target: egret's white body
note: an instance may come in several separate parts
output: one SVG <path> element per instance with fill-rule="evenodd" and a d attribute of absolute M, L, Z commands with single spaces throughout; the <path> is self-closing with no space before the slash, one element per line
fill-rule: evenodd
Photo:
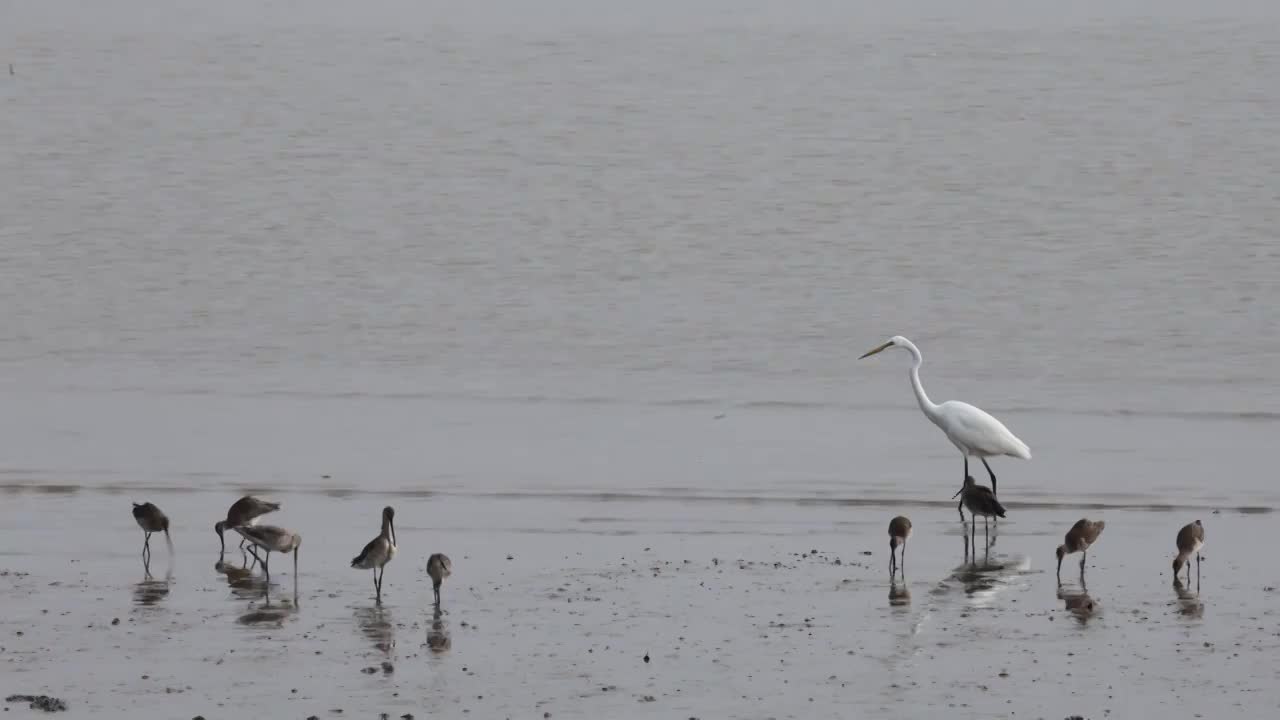
<path fill-rule="evenodd" d="M 919 369 L 922 364 L 922 355 L 917 347 L 907 338 L 896 336 L 861 357 L 868 357 L 890 347 L 902 347 L 913 355 L 913 364 L 910 370 L 910 380 L 920 408 L 924 415 L 945 433 L 947 437 L 961 452 L 965 462 L 965 476 L 968 477 L 968 457 L 973 456 L 981 458 L 991 477 L 993 493 L 996 487 L 996 478 L 984 458 L 1004 455 L 1027 459 L 1031 458 L 1030 448 L 996 418 L 979 408 L 961 401 L 948 401 L 938 404 L 932 402 L 923 388 L 919 375 Z"/>

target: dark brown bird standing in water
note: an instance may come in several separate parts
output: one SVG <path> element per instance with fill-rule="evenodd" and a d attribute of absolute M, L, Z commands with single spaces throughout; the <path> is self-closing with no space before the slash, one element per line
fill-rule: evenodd
<path fill-rule="evenodd" d="M 976 484 L 972 476 L 966 476 L 962 489 L 953 497 L 962 496 L 961 503 L 971 512 L 971 538 L 976 534 L 976 517 L 980 515 L 984 517 L 984 537 L 988 532 L 988 519 L 992 517 L 1005 518 L 1005 509 L 997 499 L 990 488 Z"/>
<path fill-rule="evenodd" d="M 432 580 L 436 608 L 439 608 L 441 598 L 440 589 L 444 579 L 451 575 L 451 561 L 445 554 L 435 553 L 428 558 L 427 571 Z"/>
<path fill-rule="evenodd" d="M 891 520 L 888 529 L 890 547 L 891 551 L 890 568 L 892 577 L 896 569 L 900 567 L 905 581 L 905 548 L 906 542 L 912 531 L 911 521 L 906 516 L 897 516 Z M 902 564 L 897 563 L 896 550 L 898 544 L 902 544 Z"/>
<path fill-rule="evenodd" d="M 1199 550 L 1204 546 L 1204 530 L 1200 520 L 1196 520 L 1180 529 L 1177 535 L 1176 541 L 1178 552 L 1172 564 L 1175 582 L 1177 581 L 1177 575 L 1185 564 L 1187 568 L 1187 582 L 1190 583 L 1190 558 L 1194 553 L 1196 561 L 1197 577 L 1199 576 L 1200 555 Z"/>
<path fill-rule="evenodd" d="M 169 521 L 166 515 L 156 506 L 149 502 L 141 504 L 133 503 L 132 513 L 139 527 L 144 530 L 144 541 L 143 552 L 144 564 L 148 562 L 150 558 L 149 539 L 151 534 L 157 532 L 164 532 L 169 550 L 172 556 L 173 548 L 169 531 Z"/>
<path fill-rule="evenodd" d="M 1096 542 L 1105 527 L 1105 521 L 1091 521 L 1087 519 L 1081 519 L 1075 523 L 1065 536 L 1063 544 L 1056 549 L 1058 582 L 1061 586 L 1060 570 L 1065 555 L 1074 553 L 1081 552 L 1080 571 L 1083 577 L 1089 547 Z"/>
<path fill-rule="evenodd" d="M 238 500 L 228 509 L 226 519 L 215 523 L 215 531 L 220 538 L 221 553 L 225 553 L 224 531 L 243 526 L 252 525 L 261 516 L 280 509 L 280 503 L 269 502 L 250 496 L 244 496 Z M 244 547 L 245 540 L 242 538 L 240 547 Z"/>

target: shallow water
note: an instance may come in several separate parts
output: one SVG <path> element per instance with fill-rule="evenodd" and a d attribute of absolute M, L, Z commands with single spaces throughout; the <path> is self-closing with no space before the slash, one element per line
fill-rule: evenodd
<path fill-rule="evenodd" d="M 0 372 L 0 658 L 17 692 L 64 695 L 84 717 L 131 709 L 136 717 L 432 712 L 448 716 L 711 717 L 918 716 L 931 707 L 973 717 L 1166 714 L 1255 717 L 1276 710 L 1274 567 L 1258 549 L 1280 506 L 1269 449 L 1280 423 L 1276 271 L 1280 175 L 1280 15 L 1271 1 L 948 3 L 591 2 L 244 2 L 10 2 L 0 36 L 0 160 Z M 950 497 L 962 479 L 959 457 L 913 406 L 903 353 L 853 359 L 895 332 L 918 341 L 932 398 L 969 400 L 992 411 L 1033 448 L 1034 460 L 993 460 L 1008 507 L 987 570 L 970 572 Z M 266 606 L 261 581 L 215 570 L 213 520 L 246 490 L 283 501 L 278 521 L 305 534 L 300 578 L 279 558 Z M 1059 536 L 1083 513 L 1109 521 L 1088 576 L 1096 613 L 1071 613 L 1048 571 Z M 373 609 L 368 575 L 347 568 L 389 502 L 397 507 L 403 550 L 387 575 L 388 603 Z M 1178 597 L 1168 578 L 1173 534 L 1195 517 L 1206 521 L 1209 552 L 1198 597 Z M 129 501 L 156 501 L 174 520 L 177 558 L 158 546 L 150 581 L 143 577 Z M 882 558 L 884 525 L 899 511 L 915 519 L 905 604 L 893 604 Z M 439 550 L 456 561 L 439 628 L 428 609 L 425 557 Z"/>

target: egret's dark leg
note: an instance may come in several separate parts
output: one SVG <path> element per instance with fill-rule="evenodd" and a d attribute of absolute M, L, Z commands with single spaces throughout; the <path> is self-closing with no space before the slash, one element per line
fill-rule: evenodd
<path fill-rule="evenodd" d="M 993 495 L 997 495 L 997 479 L 990 467 L 985 458 L 979 457 L 987 471 L 988 471 L 992 486 L 992 491 Z"/>

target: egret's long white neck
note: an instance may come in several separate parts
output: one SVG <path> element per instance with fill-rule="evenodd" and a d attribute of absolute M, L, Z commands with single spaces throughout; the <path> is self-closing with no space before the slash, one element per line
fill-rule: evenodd
<path fill-rule="evenodd" d="M 923 413 L 932 420 L 936 418 L 938 406 L 931 401 L 923 387 L 919 374 L 923 359 L 920 350 L 910 341 L 905 339 L 899 344 L 912 354 L 913 364 L 909 374 L 918 403 Z"/>

